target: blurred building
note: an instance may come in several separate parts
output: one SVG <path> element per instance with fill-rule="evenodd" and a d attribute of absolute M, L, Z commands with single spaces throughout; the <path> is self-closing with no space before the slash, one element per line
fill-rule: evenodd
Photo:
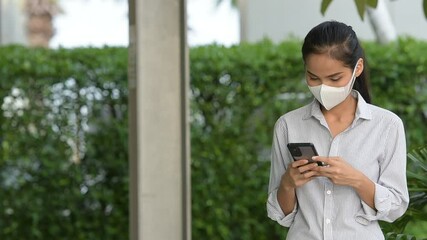
<path fill-rule="evenodd" d="M 354 0 L 333 0 L 323 17 L 320 12 L 321 4 L 321 0 L 304 0 L 300 1 L 282 0 L 239 0 L 239 8 L 241 15 L 241 41 L 255 42 L 267 37 L 276 42 L 292 37 L 302 39 L 312 27 L 325 20 L 335 20 L 344 22 L 353 27 L 361 40 L 375 40 L 375 35 L 370 23 L 367 14 L 363 22 L 358 14 Z M 414 0 L 410 1 L 398 0 L 385 0 L 391 18 L 396 30 L 397 36 L 409 36 L 423 40 L 427 40 L 427 20 L 423 13 L 423 5 L 422 0 Z"/>
<path fill-rule="evenodd" d="M 44 47 L 48 47 L 50 39 L 51 39 L 54 33 L 53 24 L 53 18 L 56 14 L 60 13 L 60 9 L 58 5 L 57 1 L 47 0 L 0 0 L 0 44 L 4 45 L 7 44 L 20 44 L 29 46 Z"/>

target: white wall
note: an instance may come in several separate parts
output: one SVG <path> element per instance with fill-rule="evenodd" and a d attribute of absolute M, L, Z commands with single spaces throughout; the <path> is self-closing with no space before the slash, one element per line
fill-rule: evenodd
<path fill-rule="evenodd" d="M 290 37 L 296 37 L 302 39 L 312 27 L 325 20 L 335 20 L 340 21 L 352 26 L 360 39 L 367 40 L 374 40 L 375 36 L 366 14 L 363 22 L 358 14 L 354 0 L 333 0 L 323 17 L 320 12 L 321 0 L 243 0 L 241 11 L 244 20 L 241 22 L 242 33 L 241 40 L 252 42 L 258 41 L 265 37 L 267 37 L 276 42 L 283 40 Z M 399 35 L 409 35 L 416 38 L 427 40 L 427 20 L 424 16 L 422 8 L 422 0 L 413 0 L 409 1 L 401 0 L 386 0 L 393 21 Z"/>

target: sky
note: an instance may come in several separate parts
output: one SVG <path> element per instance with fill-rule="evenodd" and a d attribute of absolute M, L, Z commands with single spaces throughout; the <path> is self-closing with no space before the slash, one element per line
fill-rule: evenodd
<path fill-rule="evenodd" d="M 51 41 L 50 46 L 54 48 L 59 47 L 64 47 L 68 48 L 77 47 L 101 47 L 105 45 L 116 46 L 127 46 L 128 42 L 128 11 L 127 0 L 59 0 L 63 13 L 57 16 L 54 21 L 55 34 Z M 215 43 L 222 44 L 228 46 L 238 43 L 239 39 L 239 21 L 237 11 L 231 7 L 229 0 L 225 0 L 218 7 L 215 0 L 187 0 L 188 45 L 193 46 Z"/>

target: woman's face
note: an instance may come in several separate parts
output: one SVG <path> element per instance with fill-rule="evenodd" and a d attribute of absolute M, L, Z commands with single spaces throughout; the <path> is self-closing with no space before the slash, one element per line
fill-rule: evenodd
<path fill-rule="evenodd" d="M 353 70 L 343 64 L 343 62 L 336 60 L 332 58 L 327 54 L 312 54 L 307 57 L 305 64 L 306 64 L 306 81 L 309 86 L 317 86 L 323 84 L 334 87 L 342 87 L 346 85 L 350 80 L 352 76 Z M 360 75 L 363 70 L 363 59 L 360 59 L 357 65 L 355 75 L 356 77 Z"/>

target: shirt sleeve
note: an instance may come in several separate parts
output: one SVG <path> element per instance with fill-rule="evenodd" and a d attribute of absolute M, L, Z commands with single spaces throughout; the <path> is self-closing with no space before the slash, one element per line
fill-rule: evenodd
<path fill-rule="evenodd" d="M 382 162 L 380 162 L 380 175 L 378 180 L 375 184 L 375 191 L 374 202 L 376 210 L 370 208 L 367 204 L 362 201 L 362 210 L 357 214 L 356 219 L 358 222 L 366 225 L 371 221 L 380 220 L 392 222 L 404 214 L 409 204 L 409 196 L 406 177 L 406 161 L 407 157 L 406 152 L 406 145 L 404 129 L 402 121 L 399 119 L 393 123 L 390 126 L 386 140 L 384 158 Z"/>
<path fill-rule="evenodd" d="M 283 226 L 288 227 L 292 224 L 297 211 L 297 204 L 295 204 L 293 211 L 287 215 L 284 214 L 277 200 L 277 190 L 280 184 L 281 177 L 286 170 L 287 162 L 289 162 L 288 155 L 286 151 L 287 138 L 286 135 L 286 128 L 283 122 L 279 119 L 275 126 L 274 130 L 274 134 L 272 147 L 271 154 L 271 161 L 270 178 L 268 192 L 267 207 L 267 211 L 268 217 L 277 222 Z"/>

